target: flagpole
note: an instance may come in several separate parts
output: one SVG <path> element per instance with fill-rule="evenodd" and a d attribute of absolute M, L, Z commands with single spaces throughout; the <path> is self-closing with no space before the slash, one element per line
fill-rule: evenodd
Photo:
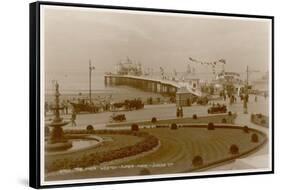
<path fill-rule="evenodd" d="M 92 102 L 91 99 L 91 60 L 89 60 L 89 98 L 90 104 Z"/>

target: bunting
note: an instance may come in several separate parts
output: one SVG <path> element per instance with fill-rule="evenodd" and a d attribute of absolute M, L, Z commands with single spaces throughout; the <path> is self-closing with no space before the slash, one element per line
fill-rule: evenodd
<path fill-rule="evenodd" d="M 216 65 L 220 64 L 218 63 L 225 64 L 226 64 L 226 60 L 225 59 L 221 59 L 214 61 L 210 62 L 206 62 L 195 59 L 196 58 L 189 57 L 189 60 L 193 62 L 193 63 L 197 63 L 203 65 L 211 66 L 212 68 L 212 72 L 215 76 L 216 72 Z"/>
<path fill-rule="evenodd" d="M 211 65 L 211 66 L 219 64 L 219 63 L 226 64 L 226 60 L 225 59 L 221 59 L 214 61 L 210 62 L 206 62 L 195 59 L 191 57 L 189 57 L 189 60 L 195 63 L 198 63 L 202 65 Z"/>

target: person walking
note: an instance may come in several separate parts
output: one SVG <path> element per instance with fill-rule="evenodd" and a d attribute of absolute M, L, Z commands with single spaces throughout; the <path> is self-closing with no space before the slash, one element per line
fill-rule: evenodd
<path fill-rule="evenodd" d="M 182 119 L 183 115 L 183 109 L 181 105 L 180 110 L 180 116 Z"/>
<path fill-rule="evenodd" d="M 76 123 L 76 112 L 74 111 L 73 110 L 71 118 L 71 122 L 72 126 L 77 126 Z"/>

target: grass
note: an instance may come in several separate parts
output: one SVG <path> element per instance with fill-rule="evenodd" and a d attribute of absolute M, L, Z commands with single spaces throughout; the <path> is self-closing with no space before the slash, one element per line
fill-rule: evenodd
<path fill-rule="evenodd" d="M 173 167 L 148 168 L 151 174 L 176 173 L 189 171 L 192 167 L 192 161 L 195 156 L 199 156 L 202 157 L 204 165 L 232 157 L 230 153 L 230 147 L 233 143 L 239 147 L 239 153 L 242 154 L 258 146 L 267 138 L 258 133 L 249 129 L 249 133 L 245 133 L 241 127 L 241 129 L 231 128 L 217 128 L 214 130 L 207 130 L 207 128 L 186 127 L 184 128 L 181 127 L 176 130 L 172 130 L 169 128 L 152 128 L 140 129 L 140 131 L 145 131 L 156 137 L 160 140 L 161 145 L 158 150 L 142 157 L 138 157 L 132 160 L 126 161 L 117 165 L 149 165 L 153 163 L 159 164 L 164 163 L 173 163 Z M 47 180 L 78 179 L 105 177 L 127 176 L 134 175 L 139 175 L 141 169 L 137 168 L 131 169 L 120 169 L 105 171 L 100 170 L 90 171 L 82 171 L 78 173 L 72 173 L 48 177 Z M 107 149 L 115 149 L 118 147 L 128 145 L 137 141 L 136 137 L 126 136 L 116 136 L 115 141 L 94 149 L 93 151 L 101 151 Z M 251 142 L 251 134 L 256 133 L 259 137 L 259 142 L 255 143 Z M 114 135 L 109 135 L 107 136 L 111 137 Z"/>
<path fill-rule="evenodd" d="M 147 132 L 155 136 L 159 139 L 161 143 L 161 147 L 157 151 L 150 154 L 144 157 L 133 160 L 123 164 L 147 164 L 152 162 L 163 163 L 186 163 L 186 166 L 191 165 L 191 162 L 195 155 L 200 155 L 203 159 L 204 163 L 210 163 L 222 159 L 230 157 L 229 149 L 232 144 L 236 144 L 238 146 L 241 153 L 248 151 L 248 150 L 257 146 L 257 144 L 251 143 L 251 135 L 253 132 L 247 133 L 249 134 L 244 133 L 242 129 L 233 129 L 217 128 L 213 131 L 210 131 L 204 128 L 180 128 L 176 130 L 172 130 L 167 128 L 159 129 L 151 128 L 153 129 L 143 129 Z M 259 136 L 260 140 L 265 139 L 260 134 Z"/>

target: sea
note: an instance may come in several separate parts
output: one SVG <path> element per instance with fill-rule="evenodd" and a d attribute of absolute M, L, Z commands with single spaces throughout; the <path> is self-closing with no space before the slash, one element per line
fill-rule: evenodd
<path fill-rule="evenodd" d="M 46 101 L 54 101 L 55 83 L 58 82 L 59 86 L 59 90 L 61 95 L 61 99 L 67 100 L 84 99 L 89 97 L 89 72 L 73 72 L 72 70 L 71 74 L 66 72 L 51 72 L 45 73 L 45 97 Z M 164 98 L 159 94 L 150 92 L 146 92 L 133 87 L 125 86 L 111 86 L 105 85 L 104 78 L 105 72 L 99 71 L 94 70 L 91 75 L 91 92 L 93 99 L 98 101 L 105 99 L 111 99 L 111 101 L 120 101 L 125 99 L 129 99 L 140 98 L 145 100 L 149 97 L 156 98 Z M 208 81 L 214 79 L 214 75 L 211 73 L 196 73 L 189 76 L 191 78 L 197 78 Z M 262 73 L 254 73 L 250 75 L 250 80 L 257 80 L 262 77 Z M 159 73 L 153 73 L 153 76 L 148 76 L 148 77 L 160 79 L 162 75 Z M 245 74 L 241 74 L 241 79 L 246 78 Z M 185 73 L 178 73 L 178 76 L 181 76 Z M 172 72 L 167 74 L 168 76 L 172 76 Z"/>
<path fill-rule="evenodd" d="M 45 98 L 47 102 L 54 100 L 55 86 L 56 81 L 59 85 L 59 89 L 61 96 L 61 100 L 68 100 L 87 99 L 89 96 L 89 73 L 75 73 L 71 74 L 51 73 L 45 73 Z M 149 97 L 155 98 L 162 97 L 160 94 L 153 93 L 140 90 L 139 89 L 127 86 L 113 86 L 105 85 L 104 81 L 104 77 L 105 73 L 103 72 L 92 72 L 91 79 L 91 94 L 93 101 L 106 100 L 110 99 L 111 101 L 116 102 L 122 101 L 125 99 L 132 99 L 139 98 L 145 101 Z"/>

